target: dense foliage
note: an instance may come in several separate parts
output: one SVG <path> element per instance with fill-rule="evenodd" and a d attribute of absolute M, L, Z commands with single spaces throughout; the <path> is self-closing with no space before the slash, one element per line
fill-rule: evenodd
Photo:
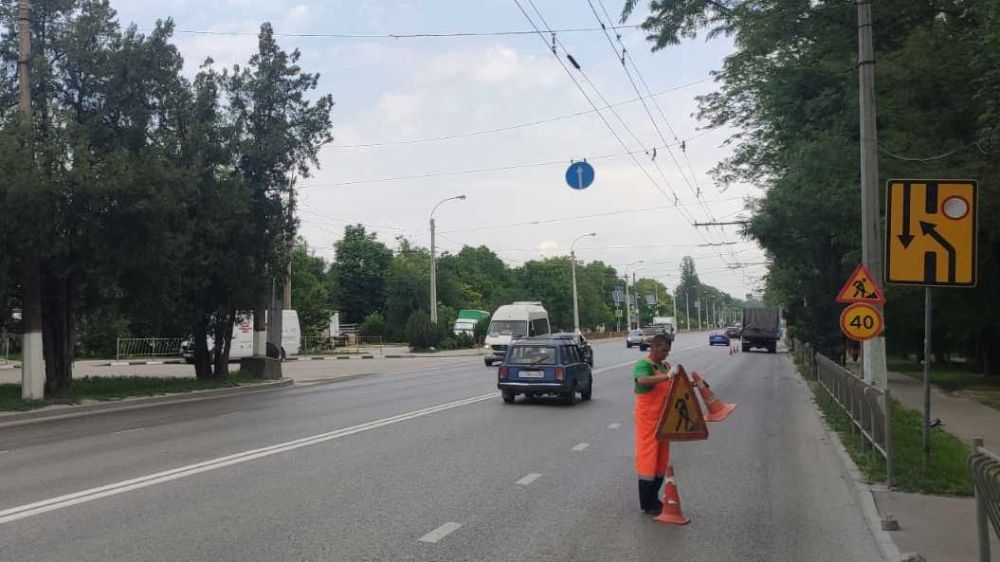
<path fill-rule="evenodd" d="M 740 132 L 732 139 L 734 154 L 714 170 L 722 180 L 753 182 L 765 192 L 751 207 L 755 214 L 745 233 L 765 247 L 773 264 L 767 279 L 767 298 L 785 307 L 794 334 L 835 355 L 844 347 L 836 322 L 840 309 L 832 300 L 839 287 L 860 260 L 859 123 L 856 3 L 852 0 L 660 0 L 649 3 L 651 12 L 643 23 L 656 50 L 707 30 L 709 38 L 724 35 L 733 38 L 736 48 L 717 73 L 718 91 L 701 98 L 701 117 L 712 126 L 732 126 Z M 936 289 L 935 343 L 937 356 L 962 355 L 974 368 L 1000 375 L 1000 284 L 1000 32 L 1000 3 L 996 0 L 882 0 L 872 2 L 881 178 L 976 178 L 980 181 L 979 284 L 975 289 Z M 886 314 L 888 343 L 897 352 L 918 353 L 922 344 L 922 294 L 920 289 L 889 287 Z M 624 11 L 626 16 L 641 2 L 629 0 Z"/>

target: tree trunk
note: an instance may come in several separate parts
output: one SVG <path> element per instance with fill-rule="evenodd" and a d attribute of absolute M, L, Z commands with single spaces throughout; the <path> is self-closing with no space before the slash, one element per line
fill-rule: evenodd
<path fill-rule="evenodd" d="M 46 373 L 46 396 L 67 396 L 71 390 L 73 357 L 72 284 L 69 277 L 57 275 L 43 270 L 41 277 L 43 350 Z"/>
<path fill-rule="evenodd" d="M 214 333 L 215 346 L 214 363 L 214 374 L 213 378 L 216 380 L 224 380 L 228 375 L 228 367 L 231 348 L 233 330 L 233 326 L 235 319 L 235 311 L 229 310 L 226 313 L 219 315 L 216 322 Z"/>
<path fill-rule="evenodd" d="M 207 320 L 203 314 L 193 328 L 194 357 L 194 361 L 196 376 L 197 380 L 212 380 L 213 376 L 212 365 L 212 361 L 208 347 L 207 337 L 208 335 L 207 324 Z"/>

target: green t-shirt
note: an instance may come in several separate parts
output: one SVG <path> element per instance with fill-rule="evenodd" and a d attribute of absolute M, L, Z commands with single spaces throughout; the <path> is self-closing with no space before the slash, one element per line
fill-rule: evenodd
<path fill-rule="evenodd" d="M 645 376 L 653 376 L 667 371 L 667 367 L 662 364 L 654 364 L 647 358 L 643 358 L 636 363 L 633 370 L 634 388 L 635 394 L 643 394 L 652 390 L 652 386 L 642 385 L 635 380 Z"/>

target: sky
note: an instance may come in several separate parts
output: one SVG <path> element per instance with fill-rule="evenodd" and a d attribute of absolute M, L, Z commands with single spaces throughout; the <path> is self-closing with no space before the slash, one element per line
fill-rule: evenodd
<path fill-rule="evenodd" d="M 301 232 L 315 254 L 333 260 L 333 246 L 347 224 L 364 223 L 392 248 L 400 235 L 420 246 L 430 247 L 429 214 L 441 200 L 463 194 L 467 199 L 446 202 L 435 212 L 438 251 L 456 252 L 464 245 L 487 245 L 511 266 L 542 257 L 568 255 L 573 241 L 584 234 L 574 247 L 579 260 L 604 262 L 676 287 L 681 256 L 694 257 L 701 280 L 738 297 L 761 288 L 764 253 L 734 227 L 695 228 L 691 223 L 744 219 L 745 200 L 763 195 L 757 187 L 746 185 L 719 186 L 707 172 L 731 151 L 723 143 L 734 131 L 708 128 L 696 119 L 697 97 L 717 89 L 710 75 L 734 49 L 730 40 L 699 38 L 653 53 L 643 31 L 628 29 L 618 32 L 630 58 L 631 82 L 621 63 L 621 47 L 599 31 L 556 32 L 558 58 L 550 51 L 551 36 L 534 34 L 436 38 L 278 37 L 283 49 L 300 49 L 302 69 L 320 75 L 318 94 L 331 94 L 336 103 L 332 115 L 334 141 L 320 151 L 320 168 L 298 182 Z M 385 34 L 516 31 L 533 29 L 514 0 L 441 1 L 361 0 L 227 0 L 210 2 L 189 0 L 111 0 L 122 21 L 149 30 L 157 19 L 172 18 L 178 30 L 176 41 L 190 76 L 208 56 L 220 67 L 246 62 L 256 47 L 255 31 L 268 20 L 279 34 Z M 544 24 L 527 0 L 519 0 L 541 29 L 566 30 L 599 27 L 598 18 L 607 23 L 600 1 L 615 19 L 620 12 L 622 0 L 593 0 L 597 17 L 586 0 L 534 0 Z M 596 170 L 596 181 L 584 191 L 571 189 L 564 179 L 568 165 L 586 159 Z M 634 100 L 648 88 L 656 97 L 603 109 L 605 105 Z M 627 23 L 638 24 L 646 14 L 645 2 Z M 567 63 L 567 51 L 583 70 Z"/>

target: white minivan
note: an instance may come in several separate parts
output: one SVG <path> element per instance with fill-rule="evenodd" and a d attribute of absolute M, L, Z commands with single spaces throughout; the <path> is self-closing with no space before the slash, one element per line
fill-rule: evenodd
<path fill-rule="evenodd" d="M 522 301 L 500 306 L 492 316 L 485 340 L 484 353 L 484 362 L 486 366 L 492 366 L 495 362 L 502 361 L 511 342 L 517 338 L 549 335 L 550 331 L 548 314 L 541 302 Z"/>
<path fill-rule="evenodd" d="M 253 356 L 253 313 L 238 313 L 234 324 L 230 352 L 230 361 Z M 282 310 L 282 347 L 280 354 L 282 358 L 299 354 L 301 342 L 301 331 L 297 310 Z M 181 343 L 181 354 L 187 363 L 194 363 L 194 349 L 193 342 L 189 339 Z M 214 349 L 214 339 L 209 335 L 207 341 L 210 352 Z"/>

